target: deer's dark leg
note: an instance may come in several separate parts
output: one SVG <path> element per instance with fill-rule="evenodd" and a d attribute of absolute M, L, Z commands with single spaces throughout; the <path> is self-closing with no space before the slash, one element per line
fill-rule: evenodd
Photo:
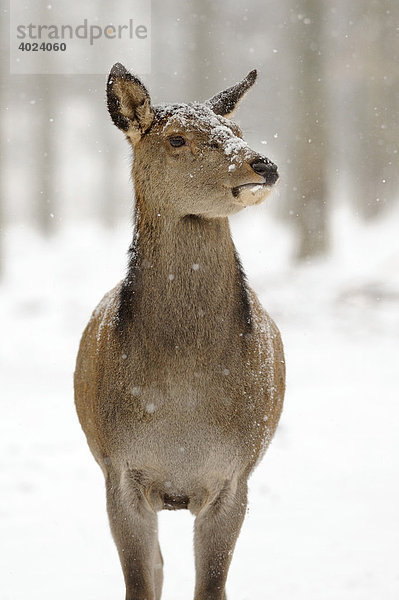
<path fill-rule="evenodd" d="M 194 600 L 225 600 L 225 586 L 229 567 L 236 542 L 244 519 L 247 503 L 247 481 L 236 484 L 227 482 L 220 494 L 202 509 L 196 518 L 194 532 L 195 561 L 196 569 L 196 584 Z"/>
<path fill-rule="evenodd" d="M 152 509 L 139 485 L 130 476 L 109 477 L 106 483 L 107 491 L 107 507 L 111 529 L 118 551 L 126 585 L 126 600 L 159 600 L 162 586 L 162 563 L 157 536 L 157 515 Z"/>

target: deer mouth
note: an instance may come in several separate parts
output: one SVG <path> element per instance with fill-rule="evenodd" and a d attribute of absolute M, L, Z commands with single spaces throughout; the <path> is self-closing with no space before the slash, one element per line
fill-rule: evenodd
<path fill-rule="evenodd" d="M 252 205 L 257 205 L 263 202 L 272 190 L 273 186 L 265 182 L 266 183 L 249 183 L 238 186 L 232 187 L 232 194 L 236 201 L 236 203 L 244 207 Z"/>
<path fill-rule="evenodd" d="M 266 191 L 270 191 L 272 187 L 271 185 L 264 183 L 246 183 L 232 188 L 232 195 L 236 198 L 238 198 L 241 191 L 246 190 L 250 191 L 251 194 L 256 195 L 260 190 Z"/>

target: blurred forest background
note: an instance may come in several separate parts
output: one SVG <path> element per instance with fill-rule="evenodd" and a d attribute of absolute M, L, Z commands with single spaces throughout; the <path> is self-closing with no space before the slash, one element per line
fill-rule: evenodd
<path fill-rule="evenodd" d="M 214 2 L 207 0 L 168 1 L 152 0 L 152 71 L 143 78 L 155 102 L 204 100 L 216 92 L 240 79 L 253 67 L 259 70 L 258 84 L 239 110 L 237 119 L 243 127 L 247 141 L 278 164 L 281 176 L 277 217 L 287 224 L 294 237 L 295 259 L 304 260 L 329 252 L 330 213 L 338 203 L 347 203 L 359 220 L 372 220 L 391 210 L 398 199 L 399 79 L 399 2 L 395 0 L 268 0 L 252 0 L 242 3 L 225 0 Z M 55 235 L 65 225 L 80 221 L 98 221 L 109 229 L 130 217 L 132 196 L 128 164 L 130 160 L 128 147 L 108 116 L 105 103 L 105 76 L 111 65 L 104 64 L 104 75 L 81 76 L 9 75 L 8 58 L 8 20 L 7 3 L 3 3 L 1 41 L 1 229 L 3 233 L 9 224 L 28 224 L 46 236 Z"/>
<path fill-rule="evenodd" d="M 398 120 L 399 86 L 399 0 L 166 0 L 152 0 L 152 72 L 141 75 L 155 102 L 204 100 L 258 68 L 259 78 L 235 116 L 249 144 L 278 164 L 281 182 L 265 203 L 231 217 L 232 234 L 250 282 L 281 330 L 287 361 L 287 393 L 282 419 L 271 447 L 250 482 L 250 509 L 237 546 L 226 593 L 231 600 L 262 598 L 309 600 L 397 600 L 399 596 L 399 483 L 398 396 L 399 285 Z M 123 578 L 106 519 L 102 474 L 90 456 L 74 410 L 72 377 L 80 335 L 100 297 L 123 275 L 131 232 L 133 193 L 130 175 L 131 151 L 121 132 L 112 123 L 105 104 L 105 80 L 113 62 L 125 62 L 123 55 L 104 56 L 98 50 L 94 60 L 105 75 L 9 75 L 9 2 L 1 0 L 1 31 L 0 332 L 1 417 L 0 422 L 0 600 L 46 600 L 80 598 L 107 600 L 123 596 Z M 160 516 L 161 544 L 165 559 L 165 599 L 187 600 L 193 588 L 192 521 L 188 511 L 164 511 Z M 70 3 L 71 14 L 84 18 L 84 8 L 91 0 Z M 97 1 L 99 21 L 106 20 L 111 2 Z M 120 10 L 122 3 L 134 7 L 130 0 L 118 0 L 111 10 Z M 23 10 L 34 4 L 18 0 Z M 43 8 L 60 1 L 43 0 Z M 135 64 L 125 63 L 135 73 Z"/>

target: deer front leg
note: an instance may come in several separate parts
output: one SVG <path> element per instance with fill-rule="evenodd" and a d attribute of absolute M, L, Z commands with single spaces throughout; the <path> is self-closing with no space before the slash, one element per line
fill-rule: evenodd
<path fill-rule="evenodd" d="M 154 575 L 155 597 L 156 600 L 160 600 L 162 591 L 163 581 L 163 565 L 164 563 L 159 543 L 158 541 L 157 548 L 154 566 Z"/>
<path fill-rule="evenodd" d="M 227 482 L 219 495 L 202 509 L 195 520 L 194 537 L 196 575 L 196 583 L 194 600 L 226 600 L 225 587 L 228 571 L 237 539 L 244 519 L 247 503 L 247 484 L 245 480 L 238 483 Z"/>
<path fill-rule="evenodd" d="M 162 560 L 157 535 L 157 516 L 149 504 L 143 492 L 132 477 L 110 478 L 106 481 L 107 494 L 107 508 L 112 534 L 117 547 L 126 585 L 126 600 L 160 600 L 162 585 Z"/>

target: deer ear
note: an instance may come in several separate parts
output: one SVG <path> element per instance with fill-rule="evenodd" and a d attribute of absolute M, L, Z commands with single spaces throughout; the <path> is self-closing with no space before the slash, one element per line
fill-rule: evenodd
<path fill-rule="evenodd" d="M 115 125 L 126 133 L 126 136 L 135 144 L 150 126 L 153 120 L 154 116 L 148 91 L 138 78 L 133 75 L 120 63 L 116 63 L 112 68 L 109 75 L 107 83 L 107 104 L 110 115 Z"/>
<path fill-rule="evenodd" d="M 228 118 L 231 117 L 239 102 L 245 94 L 252 86 L 254 84 L 257 77 L 257 71 L 252 69 L 244 79 L 226 90 L 220 92 L 204 103 L 208 106 L 217 114 Z"/>

